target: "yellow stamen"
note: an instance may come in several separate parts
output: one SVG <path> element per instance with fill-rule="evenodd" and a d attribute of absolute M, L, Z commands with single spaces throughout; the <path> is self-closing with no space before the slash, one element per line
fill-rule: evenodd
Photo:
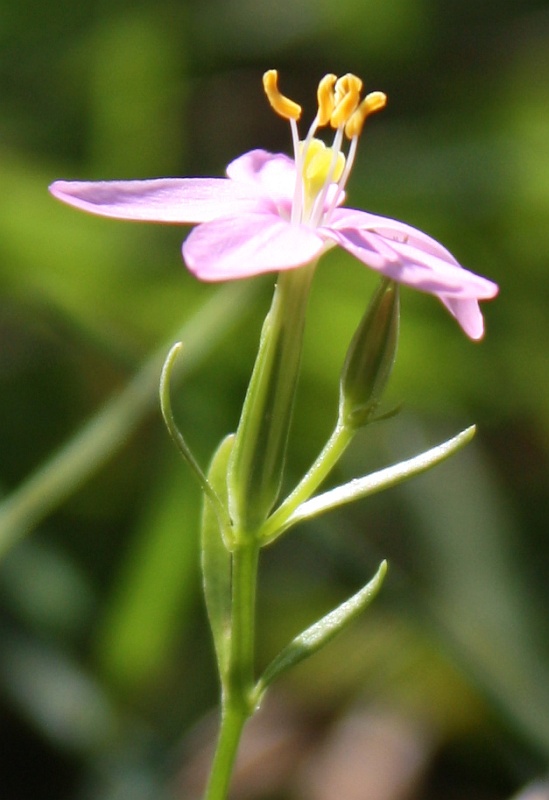
<path fill-rule="evenodd" d="M 327 125 L 331 118 L 335 105 L 335 101 L 334 86 L 337 80 L 337 76 L 333 74 L 327 74 L 319 83 L 317 92 L 318 108 L 317 120 L 319 126 Z"/>
<path fill-rule="evenodd" d="M 335 107 L 330 119 L 330 124 L 334 129 L 346 124 L 359 105 L 360 99 L 360 93 L 363 85 L 361 79 L 352 74 L 348 73 L 337 80 L 335 87 Z"/>
<path fill-rule="evenodd" d="M 268 100 L 275 112 L 286 119 L 290 119 L 299 120 L 302 112 L 301 106 L 283 95 L 282 95 L 277 86 L 278 76 L 277 70 L 272 69 L 266 72 L 263 76 L 263 82 L 264 90 Z"/>
<path fill-rule="evenodd" d="M 332 74 L 326 74 L 319 82 L 317 92 L 318 110 L 304 140 L 300 142 L 297 123 L 302 113 L 301 106 L 283 95 L 278 88 L 278 71 L 273 69 L 266 72 L 263 77 L 263 86 L 269 102 L 275 112 L 290 122 L 295 158 L 296 176 L 291 214 L 291 224 L 303 223 L 315 227 L 331 216 L 344 191 L 355 158 L 359 136 L 368 116 L 384 107 L 387 101 L 386 95 L 379 91 L 370 92 L 361 102 L 362 80 L 350 72 L 339 78 Z M 330 148 L 314 136 L 317 129 L 329 124 L 335 131 L 333 143 Z M 344 134 L 350 140 L 347 155 L 341 151 Z"/>
<path fill-rule="evenodd" d="M 348 138 L 359 137 L 366 119 L 369 115 L 384 108 L 387 102 L 387 97 L 383 92 L 375 91 L 368 94 L 349 118 L 345 127 L 345 133 Z"/>

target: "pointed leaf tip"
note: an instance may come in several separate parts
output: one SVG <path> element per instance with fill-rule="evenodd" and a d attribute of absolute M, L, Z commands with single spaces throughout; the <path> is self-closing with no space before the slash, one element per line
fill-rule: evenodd
<path fill-rule="evenodd" d="M 373 578 L 361 589 L 357 593 L 337 607 L 293 639 L 287 647 L 283 649 L 267 668 L 258 682 L 256 690 L 259 699 L 270 683 L 293 666 L 314 654 L 357 618 L 360 613 L 368 606 L 379 592 L 386 574 L 388 566 L 387 561 L 383 560 Z"/>
<path fill-rule="evenodd" d="M 471 441 L 476 433 L 476 426 L 472 425 L 450 439 L 418 455 L 360 478 L 356 478 L 347 483 L 315 496 L 301 504 L 285 523 L 283 531 L 299 523 L 314 518 L 339 507 L 392 487 L 423 473 L 450 457 Z"/>

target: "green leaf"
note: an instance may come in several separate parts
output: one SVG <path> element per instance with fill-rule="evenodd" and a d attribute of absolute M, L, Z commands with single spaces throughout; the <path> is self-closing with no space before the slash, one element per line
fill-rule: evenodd
<path fill-rule="evenodd" d="M 407 460 L 359 478 L 314 497 L 300 505 L 279 530 L 277 535 L 299 523 L 314 518 L 345 504 L 352 502 L 396 485 L 428 470 L 454 454 L 471 441 L 475 434 L 476 428 L 474 424 L 449 440 Z"/>
<path fill-rule="evenodd" d="M 202 568 L 204 591 L 207 610 L 213 637 L 220 675 L 222 679 L 227 665 L 229 641 L 231 604 L 231 555 L 225 543 L 230 537 L 230 531 L 223 530 L 224 521 L 218 512 L 217 504 L 205 495 L 201 529 Z M 222 441 L 213 458 L 208 475 L 208 481 L 222 504 L 227 502 L 227 487 L 226 483 L 227 465 L 234 441 L 234 434 L 230 434 Z"/>
<path fill-rule="evenodd" d="M 292 640 L 290 644 L 282 650 L 266 669 L 256 685 L 257 696 L 259 700 L 268 685 L 283 673 L 301 661 L 311 656 L 331 640 L 346 627 L 367 607 L 377 594 L 380 589 L 387 570 L 387 561 L 382 561 L 377 572 L 370 582 L 354 595 Z"/>
<path fill-rule="evenodd" d="M 170 350 L 164 364 L 161 374 L 159 390 L 160 405 L 164 421 L 168 431 L 182 456 L 190 467 L 203 492 L 215 509 L 223 529 L 228 531 L 230 527 L 230 520 L 227 509 L 227 505 L 221 501 L 205 475 L 176 424 L 173 414 L 170 393 L 170 383 L 175 361 L 183 346 L 181 342 L 177 342 Z"/>

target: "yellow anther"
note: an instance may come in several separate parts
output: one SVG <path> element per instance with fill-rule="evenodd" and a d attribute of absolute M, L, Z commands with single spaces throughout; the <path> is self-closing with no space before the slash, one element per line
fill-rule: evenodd
<path fill-rule="evenodd" d="M 374 91 L 367 95 L 347 121 L 345 128 L 345 134 L 350 139 L 354 137 L 359 136 L 361 132 L 366 119 L 369 115 L 384 108 L 387 102 L 387 97 L 382 91 Z"/>
<path fill-rule="evenodd" d="M 347 73 L 336 81 L 335 88 L 335 93 L 336 105 L 344 96 L 350 92 L 355 92 L 359 94 L 362 90 L 363 83 L 360 78 L 351 73 Z"/>
<path fill-rule="evenodd" d="M 263 84 L 265 93 L 270 104 L 275 111 L 277 113 L 284 118 L 298 120 L 302 112 L 301 106 L 283 95 L 281 93 L 278 88 L 278 71 L 273 69 L 266 72 L 263 76 Z"/>
<path fill-rule="evenodd" d="M 318 125 L 323 126 L 329 124 L 335 105 L 335 99 L 334 86 L 337 80 L 337 76 L 333 74 L 326 74 L 319 83 L 317 92 L 318 106 Z"/>
<path fill-rule="evenodd" d="M 359 105 L 362 86 L 362 81 L 356 76 L 349 73 L 338 79 L 335 85 L 335 107 L 330 119 L 331 127 L 336 128 L 346 124 Z"/>

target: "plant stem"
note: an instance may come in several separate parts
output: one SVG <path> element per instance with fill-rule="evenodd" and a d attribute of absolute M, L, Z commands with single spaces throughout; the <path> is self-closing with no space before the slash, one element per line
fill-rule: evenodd
<path fill-rule="evenodd" d="M 221 676 L 222 684 L 222 706 L 220 731 L 215 755 L 204 800 L 225 800 L 227 794 L 240 740 L 245 723 L 255 710 L 254 689 L 254 655 L 255 603 L 259 549 L 255 540 L 247 540 L 237 546 L 232 555 L 232 603 L 230 649 L 228 666 L 225 674 Z"/>
<path fill-rule="evenodd" d="M 205 800 L 225 800 L 227 794 L 240 739 L 247 716 L 239 709 L 223 703 L 221 719 L 221 726 L 215 755 L 205 796 Z"/>
<path fill-rule="evenodd" d="M 255 605 L 259 547 L 254 538 L 237 545 L 232 555 L 232 615 L 230 659 L 226 689 L 229 701 L 240 700 L 247 710 L 250 705 L 250 694 L 254 684 Z"/>
<path fill-rule="evenodd" d="M 315 265 L 311 264 L 300 269 L 279 274 L 271 308 L 263 327 L 258 354 L 248 389 L 227 470 L 228 507 L 232 521 L 231 552 L 230 625 L 228 633 L 228 655 L 219 666 L 222 690 L 221 724 L 216 752 L 204 800 L 225 800 L 244 724 L 256 709 L 258 696 L 255 686 L 254 666 L 255 602 L 261 526 L 277 499 L 282 479 L 287 443 L 300 364 L 307 302 Z"/>
<path fill-rule="evenodd" d="M 284 528 L 284 524 L 290 516 L 301 503 L 307 501 L 337 463 L 351 441 L 356 432 L 355 428 L 344 425 L 339 419 L 333 432 L 320 454 L 303 478 L 281 505 L 274 511 L 264 524 L 260 533 L 262 545 L 272 542 Z"/>

